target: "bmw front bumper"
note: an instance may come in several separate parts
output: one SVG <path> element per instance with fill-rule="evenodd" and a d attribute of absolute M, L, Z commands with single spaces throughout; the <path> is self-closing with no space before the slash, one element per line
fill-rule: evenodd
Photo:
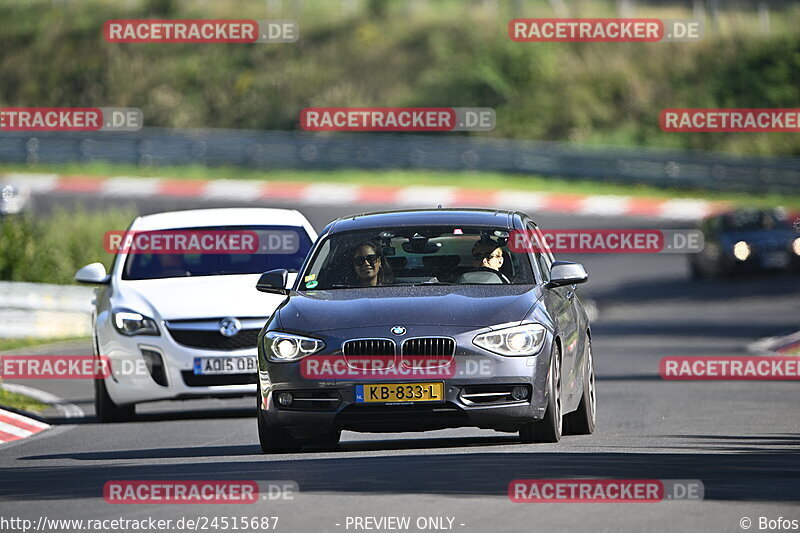
<path fill-rule="evenodd" d="M 522 424 L 543 418 L 547 405 L 547 381 L 552 349 L 552 334 L 548 333 L 541 351 L 535 356 L 501 356 L 475 346 L 472 341 L 477 334 L 488 330 L 479 329 L 426 326 L 412 326 L 404 338 L 448 336 L 456 341 L 454 373 L 444 378 L 417 377 L 384 379 L 379 378 L 311 379 L 303 375 L 302 360 L 294 362 L 272 362 L 265 360 L 263 350 L 259 349 L 259 382 L 261 415 L 268 425 L 290 427 L 297 436 L 311 435 L 336 429 L 370 432 L 390 432 L 419 431 L 457 427 L 473 427 L 515 432 Z M 444 383 L 444 402 L 425 402 L 365 403 L 356 401 L 356 386 L 371 383 L 413 383 L 438 381 Z M 329 355 L 344 358 L 341 347 L 346 340 L 357 338 L 386 338 L 384 326 L 378 332 L 376 328 L 363 328 L 310 335 L 325 341 L 327 349 L 313 357 Z M 283 392 L 290 392 L 295 399 L 290 406 L 280 405 L 276 397 Z M 524 387 L 528 393 L 523 400 L 514 399 L 510 393 L 514 387 Z M 403 359 L 398 355 L 394 361 Z"/>

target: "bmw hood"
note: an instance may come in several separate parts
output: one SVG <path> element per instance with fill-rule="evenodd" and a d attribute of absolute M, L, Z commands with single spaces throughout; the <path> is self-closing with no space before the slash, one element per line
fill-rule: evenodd
<path fill-rule="evenodd" d="M 396 287 L 344 289 L 292 293 L 290 300 L 279 311 L 280 327 L 285 330 L 304 333 L 376 326 L 388 326 L 429 325 L 478 327 L 522 321 L 541 294 L 540 288 L 532 286 L 475 285 L 471 286 Z"/>
<path fill-rule="evenodd" d="M 258 292 L 255 287 L 259 274 L 250 275 L 227 275 L 128 281 L 121 281 L 112 297 L 114 305 L 128 308 L 134 311 L 165 320 L 227 317 L 263 317 L 272 315 L 279 304 L 284 300 L 284 296 Z"/>

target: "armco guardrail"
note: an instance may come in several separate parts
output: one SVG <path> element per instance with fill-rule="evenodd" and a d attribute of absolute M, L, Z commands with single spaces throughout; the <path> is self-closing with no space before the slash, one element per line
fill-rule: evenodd
<path fill-rule="evenodd" d="M 91 316 L 93 307 L 94 289 L 86 287 L 14 282 L 0 282 L 0 338 L 47 338 L 89 336 L 91 332 Z"/>
<path fill-rule="evenodd" d="M 244 166 L 267 169 L 399 169 L 478 170 L 604 180 L 626 183 L 678 188 L 698 188 L 715 190 L 783 193 L 800 191 L 800 158 L 738 157 L 724 154 L 642 148 L 594 147 L 548 142 L 538 142 L 449 135 L 347 134 L 341 133 L 316 134 L 303 132 L 246 130 L 181 130 L 146 128 L 138 132 L 44 133 L 0 132 L 0 162 L 31 163 L 54 163 L 104 161 L 140 165 L 177 165 L 188 164 Z"/>

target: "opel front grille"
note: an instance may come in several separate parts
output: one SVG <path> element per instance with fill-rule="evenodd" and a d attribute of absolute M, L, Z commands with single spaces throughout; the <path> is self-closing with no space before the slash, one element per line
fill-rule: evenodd
<path fill-rule="evenodd" d="M 217 351 L 256 350 L 258 335 L 267 318 L 240 318 L 241 329 L 229 337 L 222 334 L 220 330 L 220 319 L 175 320 L 166 322 L 166 327 L 170 335 L 177 343 L 186 347 Z"/>
<path fill-rule="evenodd" d="M 222 335 L 217 331 L 185 330 L 181 330 L 169 329 L 170 335 L 174 338 L 177 343 L 188 347 L 205 349 L 219 351 L 231 351 L 257 348 L 257 340 L 260 329 L 241 330 L 238 334 L 232 337 L 226 337 Z"/>

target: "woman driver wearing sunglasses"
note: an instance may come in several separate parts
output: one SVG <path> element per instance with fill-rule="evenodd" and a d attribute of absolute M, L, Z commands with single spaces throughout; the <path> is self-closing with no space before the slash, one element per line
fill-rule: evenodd
<path fill-rule="evenodd" d="M 361 286 L 377 286 L 390 284 L 393 280 L 391 269 L 383 256 L 380 247 L 370 242 L 365 242 L 356 247 L 352 255 L 352 263 L 356 279 L 354 285 Z"/>

